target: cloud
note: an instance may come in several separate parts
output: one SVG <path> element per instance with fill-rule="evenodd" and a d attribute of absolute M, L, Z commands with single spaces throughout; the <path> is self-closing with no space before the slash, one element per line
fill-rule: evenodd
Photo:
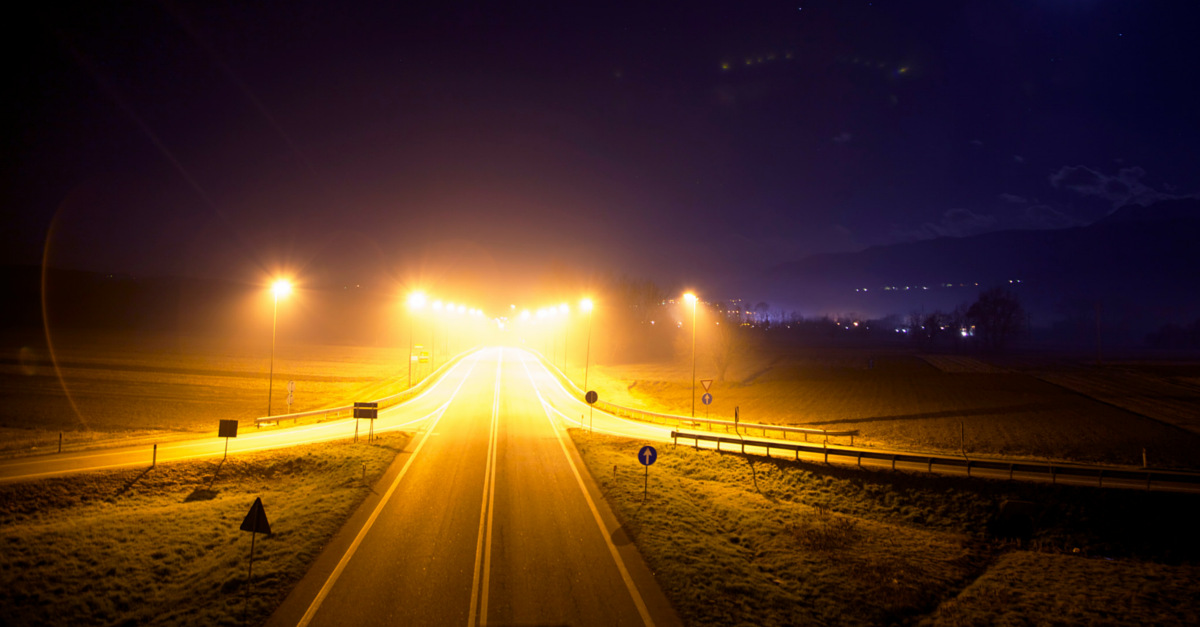
<path fill-rule="evenodd" d="M 1034 205 L 1026 208 L 1021 221 L 1027 228 L 1038 229 L 1054 229 L 1083 226 L 1085 222 L 1072 217 L 1047 205 Z"/>
<path fill-rule="evenodd" d="M 1094 196 L 1109 201 L 1114 208 L 1130 204 L 1148 205 L 1160 200 L 1175 198 L 1176 196 L 1155 190 L 1140 181 L 1146 174 L 1142 168 L 1134 166 L 1119 169 L 1115 176 L 1111 176 L 1085 166 L 1065 166 L 1048 177 L 1053 188 L 1070 190 L 1084 196 Z"/>
<path fill-rule="evenodd" d="M 1016 204 L 1025 204 L 1029 201 L 1026 198 L 1012 194 L 1004 193 L 999 194 L 999 198 L 1009 203 Z"/>
<path fill-rule="evenodd" d="M 1015 162 L 1021 164 L 1025 163 L 1025 158 L 1019 155 L 1013 155 L 1013 158 Z"/>
<path fill-rule="evenodd" d="M 850 141 L 852 137 L 851 133 L 847 132 L 843 132 L 832 138 L 832 142 L 839 143 L 846 143 Z"/>
<path fill-rule="evenodd" d="M 975 139 L 968 142 L 972 145 L 976 147 L 983 147 L 985 143 L 977 139 Z"/>
<path fill-rule="evenodd" d="M 997 226 L 998 221 L 995 217 L 975 213 L 967 209 L 956 208 L 944 212 L 939 222 L 927 222 L 914 229 L 904 229 L 894 226 L 890 235 L 891 239 L 901 242 L 908 242 L 945 237 L 962 237 L 992 230 Z"/>

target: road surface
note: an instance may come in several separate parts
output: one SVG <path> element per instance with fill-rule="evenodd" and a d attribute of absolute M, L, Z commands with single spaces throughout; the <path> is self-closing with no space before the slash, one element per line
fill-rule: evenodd
<path fill-rule="evenodd" d="M 447 376 L 446 401 L 429 418 L 397 463 L 401 470 L 383 480 L 382 495 L 368 502 L 335 538 L 270 621 L 270 625 L 305 626 L 346 625 L 675 625 L 679 622 L 639 556 L 617 526 L 555 415 L 547 406 L 535 380 L 549 375 L 532 355 L 514 348 L 488 348 L 470 357 Z"/>

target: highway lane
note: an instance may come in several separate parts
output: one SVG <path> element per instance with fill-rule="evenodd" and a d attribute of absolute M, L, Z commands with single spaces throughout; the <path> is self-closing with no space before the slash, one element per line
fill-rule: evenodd
<path fill-rule="evenodd" d="M 612 538 L 622 535 L 570 444 L 539 397 L 527 366 L 532 357 L 517 348 L 493 348 L 482 351 L 477 364 L 446 408 L 411 445 L 401 469 L 369 515 L 345 529 L 346 538 L 337 539 L 272 618 L 269 625 L 417 624 L 424 625 L 678 625 L 677 618 L 631 544 L 619 550 Z"/>
<path fill-rule="evenodd" d="M 28 480 L 81 472 L 148 466 L 154 454 L 151 444 L 142 445 L 87 451 L 79 451 L 0 460 L 0 481 Z M 467 377 L 480 356 L 478 352 L 463 359 L 453 366 L 424 392 L 411 400 L 380 411 L 375 427 L 376 433 L 402 429 L 413 430 L 443 410 L 455 388 Z M 292 427 L 270 427 L 262 429 L 240 430 L 238 437 L 229 440 L 228 455 L 234 455 L 324 441 L 353 437 L 356 427 L 354 419 L 341 419 L 321 423 Z M 206 437 L 160 444 L 157 448 L 157 462 L 162 463 L 224 456 L 226 444 L 224 438 Z M 366 437 L 368 421 L 360 421 L 360 437 Z"/>

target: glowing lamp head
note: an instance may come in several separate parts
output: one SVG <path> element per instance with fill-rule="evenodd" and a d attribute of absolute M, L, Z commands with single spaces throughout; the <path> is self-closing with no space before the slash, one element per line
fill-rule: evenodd
<path fill-rule="evenodd" d="M 689 292 L 689 293 L 684 294 L 684 300 L 689 304 L 695 304 L 698 298 L 694 294 Z"/>
<path fill-rule="evenodd" d="M 521 319 L 528 319 L 530 316 L 530 312 L 527 310 L 523 310 L 521 314 L 520 315 Z"/>
<path fill-rule="evenodd" d="M 436 311 L 440 311 L 443 307 L 442 303 L 439 299 L 439 301 L 435 301 L 432 305 L 432 309 Z"/>
<path fill-rule="evenodd" d="M 459 305 L 456 311 L 460 314 L 465 313 L 466 309 L 465 305 Z"/>
<path fill-rule="evenodd" d="M 292 287 L 289 281 L 281 279 L 274 282 L 272 286 L 272 292 L 276 298 L 284 297 L 291 293 Z"/>
<path fill-rule="evenodd" d="M 565 314 L 569 312 L 569 308 L 567 304 L 564 303 L 560 305 L 559 309 L 561 313 Z"/>
<path fill-rule="evenodd" d="M 586 298 L 581 300 L 580 306 L 583 311 L 588 311 L 590 312 L 593 308 L 593 303 L 591 299 Z"/>
<path fill-rule="evenodd" d="M 408 300 L 408 304 L 411 308 L 416 309 L 422 308 L 426 302 L 426 297 L 423 292 L 418 291 L 410 294 Z"/>

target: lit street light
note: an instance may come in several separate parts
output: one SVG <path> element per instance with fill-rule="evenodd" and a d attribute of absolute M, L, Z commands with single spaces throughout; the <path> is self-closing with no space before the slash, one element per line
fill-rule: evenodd
<path fill-rule="evenodd" d="M 272 290 L 274 298 L 271 354 L 269 376 L 267 417 L 271 417 L 271 409 L 273 386 L 273 364 L 276 342 L 278 301 L 280 297 L 285 297 L 291 292 L 292 286 L 287 280 L 279 279 L 272 286 Z"/>
<path fill-rule="evenodd" d="M 696 295 L 689 292 L 683 295 L 683 299 L 691 303 L 691 417 L 696 418 Z"/>
<path fill-rule="evenodd" d="M 412 385 L 412 352 L 415 314 L 416 310 L 421 308 L 425 305 L 426 297 L 422 291 L 417 291 L 410 294 L 408 298 L 408 304 L 410 312 L 409 357 L 408 358 L 408 388 L 411 389 Z M 440 301 L 435 304 L 441 305 Z"/>
<path fill-rule="evenodd" d="M 587 391 L 587 385 L 590 362 L 590 342 L 592 327 L 592 316 L 593 302 L 589 299 L 585 298 L 581 302 L 580 306 L 583 311 L 588 312 L 588 332 L 587 347 L 585 355 L 585 371 L 584 390 Z"/>

